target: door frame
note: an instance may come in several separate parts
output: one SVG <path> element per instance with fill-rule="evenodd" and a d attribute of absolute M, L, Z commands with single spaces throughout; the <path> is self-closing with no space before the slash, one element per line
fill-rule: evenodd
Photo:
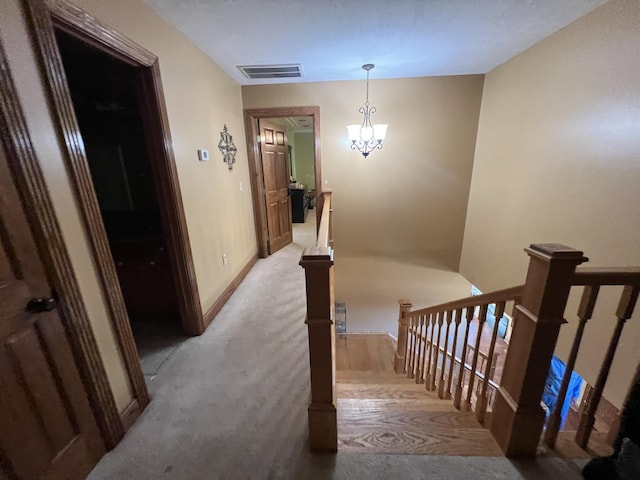
<path fill-rule="evenodd" d="M 322 208 L 322 183 L 320 137 L 320 106 L 299 106 L 297 107 L 280 107 L 253 109 L 244 109 L 244 120 L 251 185 L 258 254 L 259 258 L 266 258 L 268 254 L 268 234 L 266 204 L 264 190 L 264 179 L 260 152 L 258 119 L 297 116 L 313 116 L 315 172 L 316 207 L 320 212 Z M 316 218 L 316 229 L 319 224 L 320 218 Z"/>
<path fill-rule="evenodd" d="M 17 186 L 24 208 L 48 281 L 59 297 L 58 310 L 63 325 L 68 335 L 73 353 L 95 418 L 106 448 L 112 449 L 124 435 L 125 427 L 118 411 L 82 296 L 65 244 L 35 151 L 27 124 L 11 74 L 5 50 L 0 42 L 0 140 L 6 152 L 13 179 Z"/>
<path fill-rule="evenodd" d="M 157 56 L 83 10 L 65 0 L 23 0 L 35 48 L 63 151 L 64 160 L 75 194 L 105 298 L 107 309 L 123 358 L 137 407 L 127 408 L 123 414 L 125 427 L 128 427 L 149 402 L 149 396 L 101 215 L 72 101 L 55 35 L 55 28 L 59 28 L 83 42 L 101 50 L 109 55 L 140 69 L 143 84 L 142 109 L 150 157 L 158 160 L 150 162 L 158 198 L 172 271 L 176 288 L 183 328 L 188 335 L 200 335 L 205 328 L 175 160 Z"/>

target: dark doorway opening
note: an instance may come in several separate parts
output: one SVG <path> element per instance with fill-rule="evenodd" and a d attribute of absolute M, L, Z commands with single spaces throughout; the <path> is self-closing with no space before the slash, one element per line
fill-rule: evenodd
<path fill-rule="evenodd" d="M 183 331 L 176 287 L 170 261 L 166 230 L 162 220 L 157 189 L 155 185 L 141 105 L 143 82 L 140 68 L 132 66 L 88 45 L 63 31 L 56 30 L 56 36 L 86 153 L 90 171 L 109 245 L 145 377 L 151 379 L 181 341 L 186 337 Z"/>

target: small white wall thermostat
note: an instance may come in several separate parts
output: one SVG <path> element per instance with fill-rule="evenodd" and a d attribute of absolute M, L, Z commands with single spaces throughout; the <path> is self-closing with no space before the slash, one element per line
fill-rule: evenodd
<path fill-rule="evenodd" d="M 209 159 L 209 154 L 208 150 L 204 149 L 199 149 L 197 150 L 198 154 L 198 157 L 199 161 L 208 161 Z"/>

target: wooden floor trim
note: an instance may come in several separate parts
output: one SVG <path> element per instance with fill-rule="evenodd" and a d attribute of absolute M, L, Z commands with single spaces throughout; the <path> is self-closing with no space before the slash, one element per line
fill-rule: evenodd
<path fill-rule="evenodd" d="M 258 260 L 257 254 L 251 257 L 251 258 L 238 274 L 232 281 L 204 315 L 204 322 L 205 328 L 210 324 L 234 292 Z"/>
<path fill-rule="evenodd" d="M 121 421 L 123 426 L 124 432 L 128 431 L 131 428 L 142 412 L 140 405 L 137 399 L 133 399 L 131 402 L 120 415 Z"/>

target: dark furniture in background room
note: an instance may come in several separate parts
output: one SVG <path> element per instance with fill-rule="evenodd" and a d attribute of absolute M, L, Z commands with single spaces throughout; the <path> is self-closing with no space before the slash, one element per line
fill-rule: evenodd
<path fill-rule="evenodd" d="M 306 194 L 306 188 L 290 188 L 289 191 L 291 198 L 292 220 L 293 223 L 304 223 L 306 218 L 307 213 L 309 208 L 309 198 Z"/>

